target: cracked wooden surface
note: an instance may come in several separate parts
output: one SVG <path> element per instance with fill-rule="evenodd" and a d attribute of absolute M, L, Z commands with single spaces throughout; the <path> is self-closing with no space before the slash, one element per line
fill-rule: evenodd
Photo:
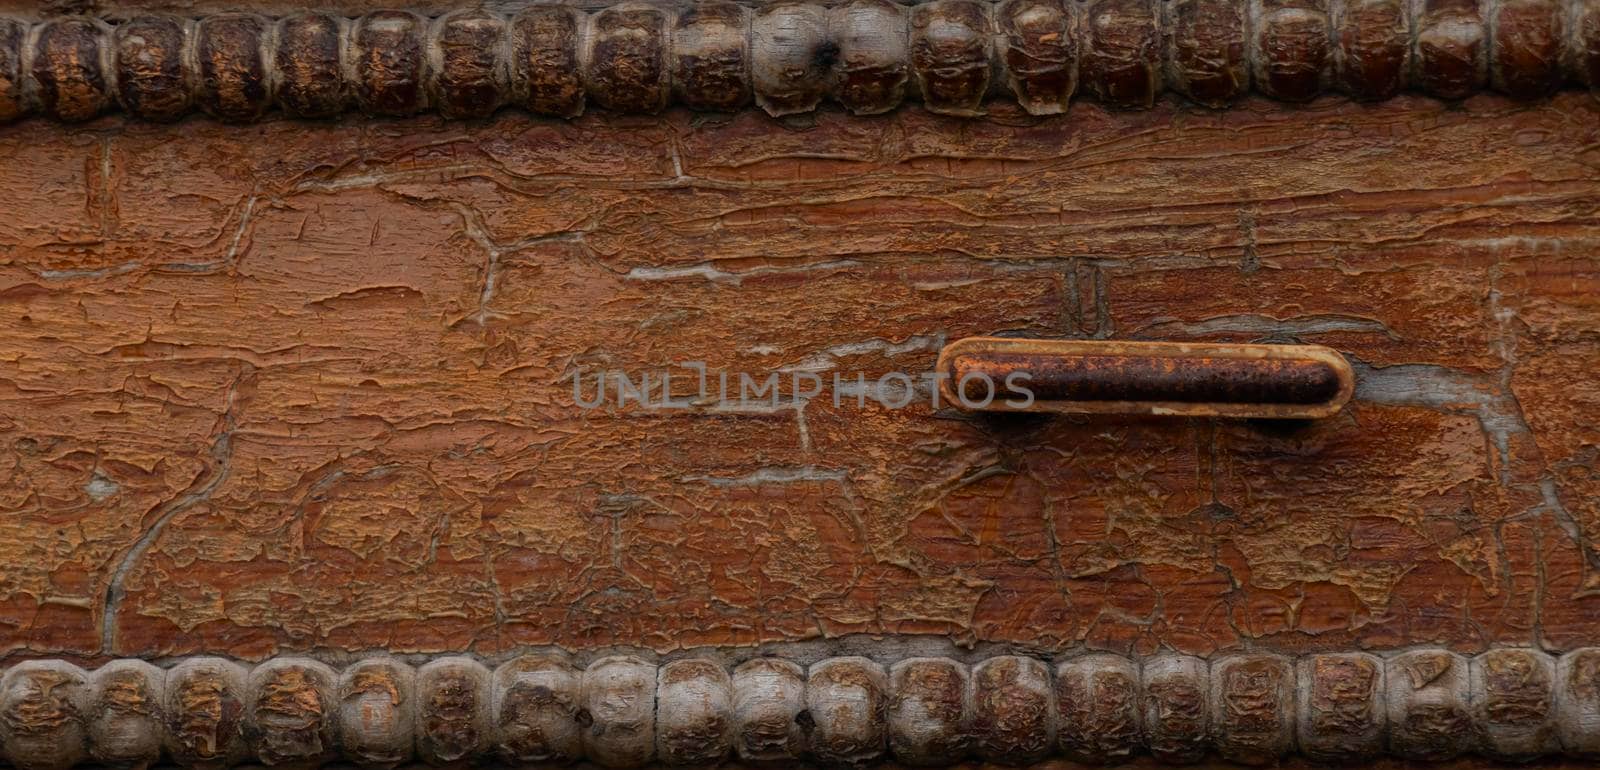
<path fill-rule="evenodd" d="M 1411 96 L 1368 107 L 1327 99 L 1293 110 L 1254 99 L 1221 114 L 1165 103 L 1138 114 L 1075 106 L 1071 120 L 1036 119 L 1001 104 L 981 123 L 911 111 L 864 119 L 826 110 L 802 119 L 586 116 L 570 123 L 506 114 L 492 121 L 132 125 L 111 117 L 72 128 L 29 122 L 0 129 L 0 649 L 80 660 L 218 653 L 254 660 L 292 651 L 509 652 L 527 645 L 629 645 L 659 650 L 870 634 L 932 634 L 1053 652 L 1086 646 L 1125 654 L 1343 651 L 1434 644 L 1473 654 L 1495 643 L 1565 649 L 1592 643 L 1600 605 L 1600 387 L 1594 383 L 1600 327 L 1599 108 L 1587 94 L 1563 94 L 1533 106 L 1484 95 L 1453 106 Z M 1214 420 L 1075 418 L 1009 420 L 818 399 L 747 411 L 577 408 L 569 379 L 577 369 L 642 371 L 702 360 L 714 371 L 925 372 L 945 340 L 999 332 L 1142 339 L 1302 342 L 1334 346 L 1358 365 L 1357 398 L 1335 419 L 1288 429 Z"/>

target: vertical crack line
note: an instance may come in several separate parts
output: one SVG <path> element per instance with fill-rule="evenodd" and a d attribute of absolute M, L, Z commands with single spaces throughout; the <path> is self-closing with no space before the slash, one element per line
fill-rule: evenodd
<path fill-rule="evenodd" d="M 500 265 L 501 248 L 489 234 L 485 225 L 477 218 L 477 213 L 466 206 L 452 203 L 453 207 L 462 219 L 464 233 L 486 252 L 483 282 L 479 292 L 477 311 L 469 317 L 482 329 L 486 327 L 487 319 L 498 316 L 488 309 L 495 293 Z"/>
<path fill-rule="evenodd" d="M 1583 597 L 1600 595 L 1600 550 L 1586 534 L 1582 523 L 1565 506 L 1561 499 L 1554 477 L 1548 474 L 1539 481 L 1538 488 L 1543 499 L 1543 507 L 1552 514 L 1558 527 L 1572 539 L 1578 549 L 1587 573 L 1580 578 L 1580 585 L 1574 596 Z M 1593 588 L 1588 583 L 1597 583 Z"/>
<path fill-rule="evenodd" d="M 1242 252 L 1239 268 L 1240 272 L 1247 275 L 1258 271 L 1261 266 L 1260 256 L 1257 249 L 1256 232 L 1256 222 L 1254 210 L 1242 209 L 1238 213 L 1238 225 L 1243 237 Z"/>
<path fill-rule="evenodd" d="M 112 210 L 112 177 L 113 165 L 110 138 L 104 138 L 100 141 L 99 156 L 99 187 L 97 196 L 102 240 L 108 240 L 112 237 L 114 230 Z"/>
<path fill-rule="evenodd" d="M 1204 460 L 1203 464 L 1204 482 L 1207 487 L 1209 503 L 1215 505 L 1219 502 L 1217 494 L 1218 485 L 1217 442 L 1217 418 L 1203 418 L 1197 421 L 1199 425 L 1196 442 L 1202 453 Z"/>
<path fill-rule="evenodd" d="M 1107 278 L 1103 266 L 1096 264 L 1093 267 L 1093 299 L 1095 318 L 1095 329 L 1094 338 L 1099 339 L 1109 339 L 1113 333 L 1108 294 Z"/>
<path fill-rule="evenodd" d="M 1532 632 L 1532 643 L 1542 650 L 1545 646 L 1545 636 L 1543 626 L 1543 608 L 1546 598 L 1546 587 L 1547 574 L 1545 561 L 1544 536 L 1543 527 L 1536 524 L 1532 530 L 1535 557 L 1533 561 L 1536 578 L 1533 591 L 1532 604 L 1533 609 Z"/>
<path fill-rule="evenodd" d="M 1065 296 L 1064 305 L 1063 332 L 1070 336 L 1077 337 L 1083 335 L 1083 310 L 1081 293 L 1078 274 L 1078 259 L 1069 259 L 1066 267 L 1063 271 L 1065 284 L 1064 289 Z"/>
<path fill-rule="evenodd" d="M 108 580 L 102 603 L 101 654 L 115 654 L 118 611 L 126 594 L 124 583 L 126 577 L 163 532 L 166 525 L 178 515 L 206 500 L 230 474 L 233 433 L 238 425 L 235 408 L 239 385 L 254 369 L 247 366 L 246 370 L 229 386 L 224 411 L 221 417 L 222 430 L 212 442 L 209 452 L 215 469 L 209 477 L 192 484 L 189 490 L 160 509 L 155 521 L 142 534 L 122 558 Z"/>
<path fill-rule="evenodd" d="M 812 451 L 812 443 L 806 416 L 806 409 L 809 405 L 810 399 L 796 399 L 794 410 L 801 450 L 809 456 Z"/>
<path fill-rule="evenodd" d="M 1061 551 L 1061 543 L 1058 535 L 1055 505 L 1051 497 L 1046 495 L 1041 506 L 1041 516 L 1051 562 L 1049 566 L 1056 590 L 1070 605 L 1071 593 Z M 1070 511 L 1066 514 L 1070 520 Z"/>
<path fill-rule="evenodd" d="M 493 551 L 485 555 L 485 570 L 489 588 L 493 597 L 493 613 L 497 645 L 503 640 L 505 632 L 504 628 L 508 620 L 508 616 L 503 597 L 503 590 L 497 574 L 495 563 L 496 555 Z"/>
<path fill-rule="evenodd" d="M 686 185 L 693 182 L 693 178 L 685 173 L 677 136 L 675 135 L 669 138 L 668 147 L 673 176 L 673 182 L 682 185 Z"/>
<path fill-rule="evenodd" d="M 253 191 L 247 199 L 242 211 L 239 222 L 223 260 L 223 266 L 230 269 L 236 268 L 236 261 L 241 243 L 250 225 L 253 215 L 253 210 L 257 203 L 259 195 Z"/>

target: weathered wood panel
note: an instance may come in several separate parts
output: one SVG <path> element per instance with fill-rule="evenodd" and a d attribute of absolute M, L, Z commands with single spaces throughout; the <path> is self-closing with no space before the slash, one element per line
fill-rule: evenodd
<path fill-rule="evenodd" d="M 0 130 L 0 643 L 0 647 L 83 658 L 223 652 L 246 659 L 310 649 L 501 653 L 536 643 L 674 648 L 892 632 L 1122 652 L 1313 651 L 1437 644 L 1472 653 L 1493 642 L 1590 645 L 1600 606 L 1600 428 L 1595 427 L 1600 331 L 1600 106 L 1583 94 L 1531 106 L 1483 96 L 1454 107 L 1411 96 L 1368 107 L 1325 98 L 1299 109 L 1252 101 L 1223 114 L 1159 103 L 1151 112 L 1113 113 L 1085 104 L 1064 118 L 1034 119 L 1001 104 L 981 123 L 909 112 L 862 119 L 827 110 L 801 119 L 587 116 L 571 123 L 505 114 L 490 122 L 407 121 L 126 124 L 110 118 L 72 128 L 27 121 Z M 570 381 L 576 370 L 653 371 L 679 361 L 705 361 L 713 373 L 928 371 L 943 340 L 999 332 L 1128 338 L 1297 341 L 1333 345 L 1358 364 L 1358 398 L 1341 416 L 1312 425 L 1275 426 L 1208 420 L 998 419 L 821 397 L 744 411 L 579 408 Z"/>

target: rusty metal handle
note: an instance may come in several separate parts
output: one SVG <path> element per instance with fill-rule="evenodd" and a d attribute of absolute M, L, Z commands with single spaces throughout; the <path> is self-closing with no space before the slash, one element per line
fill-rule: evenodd
<path fill-rule="evenodd" d="M 972 337 L 952 342 L 942 350 L 937 367 L 943 398 L 958 407 L 973 410 L 1301 419 L 1326 417 L 1337 412 L 1353 394 L 1354 378 L 1350 365 L 1338 352 L 1323 346 L 1066 340 Z"/>

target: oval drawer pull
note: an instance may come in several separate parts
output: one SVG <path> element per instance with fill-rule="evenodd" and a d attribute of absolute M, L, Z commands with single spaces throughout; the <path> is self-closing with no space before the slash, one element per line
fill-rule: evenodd
<path fill-rule="evenodd" d="M 937 366 L 943 398 L 967 410 L 1307 419 L 1333 415 L 1350 399 L 1355 385 L 1352 369 L 1342 355 L 1327 347 L 1308 345 L 1238 344 L 1026 339 L 971 336 L 944 347 Z"/>

